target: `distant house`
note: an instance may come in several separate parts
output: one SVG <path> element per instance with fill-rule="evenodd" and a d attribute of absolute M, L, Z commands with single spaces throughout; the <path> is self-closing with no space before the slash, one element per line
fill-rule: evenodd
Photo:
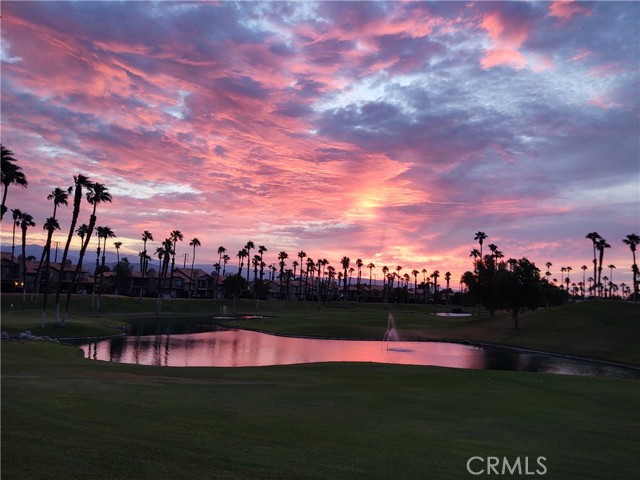
<path fill-rule="evenodd" d="M 13 256 L 8 252 L 1 252 L 2 292 L 22 292 L 24 287 L 26 292 L 34 292 L 37 279 L 39 261 L 31 259 L 27 259 L 25 263 L 26 269 L 26 280 L 24 285 L 22 284 L 23 280 L 22 269 L 22 259 L 18 257 Z M 51 262 L 49 270 L 49 287 L 50 291 L 55 290 L 57 282 L 62 282 L 62 286 L 61 291 L 66 293 L 70 288 L 77 267 L 69 261 L 63 267 L 62 264 Z M 81 291 L 90 291 L 93 285 L 93 280 L 88 276 L 86 271 L 82 269 L 76 288 L 76 292 Z M 40 278 L 40 286 L 39 291 L 43 293 L 46 282 L 46 274 L 41 271 Z"/>

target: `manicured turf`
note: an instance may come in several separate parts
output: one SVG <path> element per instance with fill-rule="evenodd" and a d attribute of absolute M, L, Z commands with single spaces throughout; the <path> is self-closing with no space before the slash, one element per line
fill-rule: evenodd
<path fill-rule="evenodd" d="M 79 358 L 77 349 L 43 342 L 5 342 L 2 347 L 2 479 L 124 479 L 305 478 L 348 479 L 426 478 L 445 479 L 478 478 L 467 473 L 465 464 L 471 456 L 529 457 L 533 467 L 538 456 L 546 457 L 547 479 L 637 479 L 640 415 L 638 411 L 638 383 L 631 381 L 520 373 L 369 364 L 322 364 L 280 367 L 227 369 L 213 368 L 163 368 L 107 364 Z"/>
<path fill-rule="evenodd" d="M 507 458 L 511 464 L 528 456 L 532 471 L 539 456 L 545 457 L 546 479 L 635 479 L 640 468 L 638 448 L 640 441 L 640 393 L 638 381 L 499 371 L 473 371 L 428 367 L 367 364 L 323 364 L 254 368 L 173 368 L 110 364 L 83 359 L 78 348 L 46 342 L 2 342 L 2 479 L 209 479 L 228 478 L 425 479 L 496 478 L 468 474 L 465 463 L 472 456 Z M 432 311 L 451 309 L 443 306 L 389 305 L 402 337 L 445 338 L 507 344 L 640 364 L 638 305 L 615 302 L 589 302 L 533 312 L 522 317 L 522 330 L 515 332 L 509 316 L 452 318 L 434 316 Z M 328 304 L 319 309 L 316 304 L 262 302 L 259 311 L 268 318 L 228 322 L 279 333 L 378 339 L 385 333 L 388 312 L 383 305 Z M 59 337 L 116 334 L 124 325 L 155 316 L 153 299 L 140 303 L 135 299 L 103 297 L 101 314 L 91 310 L 88 297 L 74 298 L 72 315 L 64 329 L 51 326 L 51 314 L 46 328 L 40 331 L 38 305 L 28 303 L 23 310 L 15 297 L 2 295 L 2 329 L 14 334 L 24 330 Z M 219 314 L 222 302 L 173 300 L 164 304 L 162 316 L 173 322 Z M 254 313 L 255 302 L 238 302 L 238 311 Z"/>

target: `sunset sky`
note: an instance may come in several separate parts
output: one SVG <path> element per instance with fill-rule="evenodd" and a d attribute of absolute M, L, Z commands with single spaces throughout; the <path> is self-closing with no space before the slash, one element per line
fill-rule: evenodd
<path fill-rule="evenodd" d="M 470 264 L 475 232 L 483 230 L 508 258 L 526 256 L 544 271 L 551 260 L 553 278 L 561 279 L 560 266 L 572 266 L 572 281 L 582 281 L 581 264 L 591 268 L 592 246 L 584 235 L 595 230 L 611 243 L 603 263 L 616 265 L 613 281 L 631 283 L 631 252 L 621 241 L 629 233 L 640 233 L 640 3 L 634 2 L 63 2 L 2 2 L 2 144 L 13 150 L 30 183 L 28 189 L 10 188 L 6 206 L 30 212 L 38 224 L 29 234 L 29 243 L 44 243 L 42 225 L 54 207 L 45 197 L 56 187 L 69 187 L 78 172 L 107 185 L 114 202 L 98 208 L 98 225 L 111 227 L 123 244 L 121 252 L 137 265 L 143 229 L 152 232 L 156 241 L 147 247 L 152 252 L 172 229 L 185 234 L 177 254 L 190 253 L 189 239 L 201 239 L 195 262 L 212 265 L 222 244 L 233 259 L 248 240 L 267 247 L 266 263 L 275 263 L 278 251 L 289 252 L 289 267 L 300 249 L 314 259 L 327 258 L 337 269 L 342 256 L 375 263 L 378 280 L 382 266 L 453 273 L 454 285 Z M 58 212 L 62 228 L 53 240 L 66 239 L 72 206 Z M 2 224 L 3 247 L 11 244 L 10 212 Z M 90 209 L 85 202 L 79 221 L 88 223 Z"/>

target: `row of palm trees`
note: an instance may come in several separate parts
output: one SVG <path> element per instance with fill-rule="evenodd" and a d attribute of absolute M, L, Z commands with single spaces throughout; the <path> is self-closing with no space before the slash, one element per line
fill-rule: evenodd
<path fill-rule="evenodd" d="M 57 282 L 55 290 L 55 323 L 63 326 L 67 318 L 71 293 L 77 286 L 86 252 L 94 231 L 98 239 L 98 244 L 94 277 L 98 282 L 91 299 L 98 292 L 98 308 L 106 257 L 107 239 L 116 237 L 110 227 L 96 226 L 98 205 L 111 201 L 111 195 L 103 184 L 90 181 L 88 177 L 79 174 L 74 176 L 74 184 L 67 188 L 55 188 L 46 198 L 54 203 L 52 215 L 44 223 L 43 228 L 48 233 L 38 266 L 35 286 L 39 289 L 41 274 L 45 283 L 41 324 L 44 325 L 48 302 L 50 257 L 53 233 L 60 228 L 57 216 L 59 206 L 68 206 L 69 199 L 73 194 L 73 211 L 61 263 L 66 264 L 71 242 L 76 233 L 81 239 L 81 247 L 79 257 L 65 303 L 64 314 L 60 315 L 61 282 Z M 283 282 L 297 277 L 307 284 L 335 283 L 342 288 L 345 300 L 356 271 L 356 280 L 358 299 L 363 284 L 362 268 L 369 268 L 369 286 L 372 286 L 373 270 L 377 267 L 372 263 L 365 264 L 359 257 L 352 265 L 351 259 L 345 255 L 339 262 L 339 267 L 335 267 L 325 258 L 315 261 L 302 250 L 295 256 L 290 268 L 286 268 L 289 255 L 285 250 L 277 253 L 277 262 L 267 265 L 263 255 L 269 250 L 263 245 L 255 246 L 254 241 L 248 241 L 238 253 L 238 275 L 243 275 L 246 259 L 246 282 L 250 282 L 250 273 L 253 266 L 253 280 L 263 282 L 265 269 L 270 269 L 270 281 L 278 274 L 282 292 Z M 185 239 L 183 233 L 174 229 L 154 252 L 160 262 L 159 276 L 158 310 L 164 295 L 167 281 L 171 286 L 173 282 L 177 244 Z M 383 265 L 383 291 L 392 291 L 395 286 L 408 288 L 413 277 L 414 289 L 418 290 L 418 276 L 422 274 L 421 286 L 438 292 L 440 273 L 437 269 L 428 275 L 427 269 L 401 274 L 403 267 L 396 266 L 395 271 Z M 6 211 L 7 188 L 11 185 L 26 187 L 28 183 L 11 150 L 2 146 L 2 183 L 5 187 L 2 197 L 2 216 Z M 600 296 L 613 291 L 613 285 L 607 289 L 602 283 L 602 275 L 604 252 L 610 246 L 605 239 L 596 232 L 591 232 L 585 238 L 592 240 L 594 256 L 593 261 L 594 275 L 589 280 L 592 284 L 591 289 Z M 27 229 L 35 227 L 35 221 L 31 215 L 18 209 L 12 209 L 13 229 L 12 256 L 15 248 L 15 231 L 18 226 L 22 235 L 22 264 L 23 286 L 26 282 L 26 259 L 25 250 Z M 142 283 L 148 274 L 150 257 L 146 243 L 153 240 L 153 235 L 146 230 L 142 233 L 143 249 L 139 254 Z M 635 256 L 636 247 L 640 242 L 638 235 L 630 234 L 622 241 L 631 248 L 633 256 L 633 287 L 637 298 L 639 276 Z M 227 264 L 231 259 L 223 245 L 216 250 L 219 256 L 218 262 L 213 265 L 217 280 L 221 273 L 225 277 Z M 473 249 L 470 256 L 482 259 L 484 242 L 489 236 L 480 230 L 474 237 L 480 249 Z M 189 285 L 193 285 L 193 280 L 196 250 L 202 244 L 198 238 L 193 238 L 188 245 L 193 248 Z M 91 208 L 88 222 L 77 226 L 84 196 Z M 495 244 L 489 244 L 490 256 L 495 262 L 504 255 Z M 562 285 L 566 282 L 569 291 L 568 273 L 572 267 L 562 267 Z M 122 242 L 114 242 L 119 265 Z M 444 276 L 448 290 L 452 273 L 446 272 Z M 612 278 L 614 265 L 609 265 L 611 278 L 604 277 L 605 283 Z M 547 262 L 546 276 L 550 276 L 551 263 Z M 23 287 L 23 301 L 27 292 Z M 251 250 L 258 252 L 251 257 Z M 188 296 L 193 292 L 189 287 Z"/>

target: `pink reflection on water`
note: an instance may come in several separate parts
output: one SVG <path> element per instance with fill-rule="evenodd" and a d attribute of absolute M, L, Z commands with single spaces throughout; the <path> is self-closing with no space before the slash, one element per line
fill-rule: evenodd
<path fill-rule="evenodd" d="M 234 367 L 280 365 L 322 362 L 366 362 L 415 365 L 427 365 L 477 369 L 485 367 L 482 350 L 471 346 L 433 342 L 389 342 L 311 339 L 278 336 L 243 330 L 229 330 L 194 334 L 129 337 L 106 340 L 82 346 L 86 358 L 123 363 L 164 366 L 195 367 L 199 366 L 220 367 Z"/>

